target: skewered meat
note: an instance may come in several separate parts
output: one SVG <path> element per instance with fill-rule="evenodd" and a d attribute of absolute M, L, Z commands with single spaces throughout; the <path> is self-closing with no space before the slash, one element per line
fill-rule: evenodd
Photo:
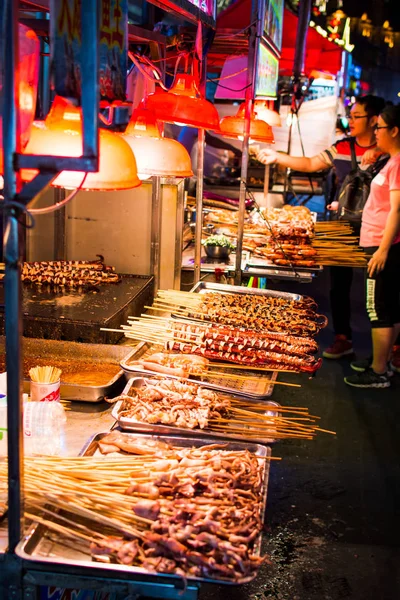
<path fill-rule="evenodd" d="M 166 342 L 166 349 L 174 351 L 178 350 L 184 353 L 197 353 L 209 359 L 230 362 L 243 365 L 258 366 L 270 369 L 276 369 L 279 367 L 291 370 L 309 373 L 313 373 L 319 369 L 322 363 L 321 359 L 317 360 L 313 357 L 309 355 L 305 356 L 297 356 L 255 349 L 246 353 L 238 350 L 238 348 L 228 344 L 225 348 L 214 349 L 209 347 L 197 346 L 194 344 L 186 344 L 179 342 Z"/>
<path fill-rule="evenodd" d="M 119 415 L 138 422 L 155 423 L 193 429 L 197 428 L 203 429 L 207 427 L 210 419 L 229 409 L 230 405 L 229 399 L 220 397 L 217 393 L 194 384 L 185 383 L 175 380 L 147 380 L 146 388 L 130 389 L 134 399 L 124 397 L 119 411 Z"/>
<path fill-rule="evenodd" d="M 25 262 L 22 267 L 21 277 L 22 281 L 43 285 L 46 284 L 54 286 L 77 287 L 88 285 L 97 285 L 101 283 L 117 283 L 120 279 L 119 275 L 115 273 L 114 267 L 106 266 L 102 256 L 99 261 L 90 262 L 88 261 L 59 261 L 35 262 L 31 263 Z"/>
<path fill-rule="evenodd" d="M 255 544 L 262 527 L 261 518 L 264 462 L 246 450 L 240 451 L 225 450 L 215 445 L 198 448 L 174 449 L 178 460 L 170 485 L 165 485 L 165 479 L 154 468 L 149 484 L 159 489 L 159 498 L 155 500 L 136 499 L 136 492 L 132 492 L 133 512 L 139 516 L 152 521 L 150 528 L 131 534 L 132 540 L 110 537 L 91 544 L 91 552 L 97 558 L 105 556 L 125 565 L 136 565 L 154 572 L 174 573 L 184 576 L 207 577 L 235 581 L 253 577 L 265 559 L 254 554 Z M 211 473 L 207 479 L 199 477 L 206 467 Z M 190 486 L 192 493 L 189 500 L 184 495 Z"/>
<path fill-rule="evenodd" d="M 112 446 L 129 453 L 143 455 L 154 454 L 152 455 L 163 457 L 166 451 L 170 449 L 170 445 L 160 440 L 152 439 L 133 439 L 129 436 L 127 436 L 120 432 L 114 431 L 102 438 L 99 447 L 101 451 L 104 446 Z"/>
<path fill-rule="evenodd" d="M 208 360 L 203 357 L 193 355 L 171 354 L 167 354 L 160 352 L 145 357 L 137 362 L 145 369 L 170 375 L 182 378 L 186 378 L 190 375 L 201 375 L 208 365 Z"/>

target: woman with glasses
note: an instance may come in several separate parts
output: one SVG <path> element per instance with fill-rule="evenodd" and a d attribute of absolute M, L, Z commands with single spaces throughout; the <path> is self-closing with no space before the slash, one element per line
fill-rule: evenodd
<path fill-rule="evenodd" d="M 357 373 L 344 379 L 348 385 L 364 388 L 385 388 L 390 386 L 390 369 L 388 365 L 393 344 L 400 331 L 400 106 L 388 106 L 380 114 L 376 128 L 377 143 L 381 151 L 390 155 L 389 161 L 372 181 L 369 197 L 363 211 L 360 240 L 360 244 L 371 257 L 367 267 L 366 286 L 366 306 L 372 329 L 373 358 L 352 363 L 352 367 Z"/>
<path fill-rule="evenodd" d="M 318 155 L 311 157 L 294 157 L 266 149 L 260 152 L 258 159 L 265 164 L 278 164 L 294 170 L 312 173 L 334 167 L 337 180 L 337 190 L 336 197 L 338 197 L 342 183 L 351 170 L 351 140 L 354 140 L 355 152 L 359 163 L 367 151 L 370 161 L 376 160 L 382 152 L 373 152 L 376 148 L 375 127 L 380 113 L 384 108 L 385 102 L 382 98 L 371 95 L 358 97 L 350 112 L 349 120 L 350 136 L 339 140 L 330 147 Z M 353 269 L 349 267 L 330 267 L 331 281 L 330 297 L 333 327 L 335 336 L 332 345 L 323 352 L 323 357 L 331 359 L 339 359 L 347 355 L 353 354 L 351 322 L 351 304 L 350 295 L 353 276 Z M 327 207 L 331 210 L 337 210 L 337 201 Z M 359 236 L 359 231 L 354 232 Z"/>

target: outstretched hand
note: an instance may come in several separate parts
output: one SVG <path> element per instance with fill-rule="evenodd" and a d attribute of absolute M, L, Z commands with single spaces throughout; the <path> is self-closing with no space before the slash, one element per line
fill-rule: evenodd
<path fill-rule="evenodd" d="M 276 151 L 269 149 L 262 149 L 257 155 L 257 160 L 265 165 L 267 165 L 276 164 L 278 159 L 278 154 Z"/>

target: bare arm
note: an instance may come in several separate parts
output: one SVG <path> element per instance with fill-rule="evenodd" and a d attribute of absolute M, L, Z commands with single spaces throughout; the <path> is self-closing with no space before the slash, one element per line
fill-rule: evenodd
<path fill-rule="evenodd" d="M 328 169 L 332 166 L 328 164 L 318 155 L 311 157 L 295 157 L 273 151 L 275 150 L 264 149 L 258 154 L 257 159 L 264 164 L 275 164 L 298 171 L 311 173 Z"/>
<path fill-rule="evenodd" d="M 394 239 L 400 230 L 400 190 L 392 190 L 390 193 L 390 209 L 383 234 L 382 240 L 378 249 L 373 255 L 368 264 L 368 273 L 370 277 L 383 270 L 387 259 L 388 253 Z"/>

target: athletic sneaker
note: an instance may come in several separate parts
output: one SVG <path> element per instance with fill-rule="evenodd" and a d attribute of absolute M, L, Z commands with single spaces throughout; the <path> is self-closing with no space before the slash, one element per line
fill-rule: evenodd
<path fill-rule="evenodd" d="M 400 373 L 400 346 L 398 345 L 393 347 L 393 351 L 391 361 L 391 366 L 392 370 L 398 372 L 396 373 Z"/>
<path fill-rule="evenodd" d="M 362 372 L 357 373 L 344 378 L 344 382 L 348 385 L 359 388 L 387 388 L 391 385 L 389 377 L 387 373 L 381 375 L 376 373 L 370 368 Z"/>
<path fill-rule="evenodd" d="M 354 353 L 352 343 L 346 336 L 342 334 L 335 335 L 334 343 L 323 352 L 323 357 L 330 359 L 338 359 L 344 356 L 349 355 Z"/>
<path fill-rule="evenodd" d="M 364 372 L 370 368 L 372 364 L 374 358 L 370 357 L 369 358 L 357 361 L 353 361 L 350 365 L 353 370 L 357 372 Z M 394 375 L 392 367 L 390 363 L 388 363 L 387 368 L 387 373 L 388 377 L 392 377 Z"/>

